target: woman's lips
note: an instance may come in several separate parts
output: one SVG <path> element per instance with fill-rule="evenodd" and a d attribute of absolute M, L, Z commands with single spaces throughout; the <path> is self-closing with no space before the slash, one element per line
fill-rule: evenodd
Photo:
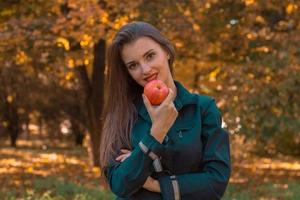
<path fill-rule="evenodd" d="M 154 74 L 149 77 L 143 80 L 146 80 L 148 82 L 156 79 L 157 75 L 157 74 L 158 73 Z"/>

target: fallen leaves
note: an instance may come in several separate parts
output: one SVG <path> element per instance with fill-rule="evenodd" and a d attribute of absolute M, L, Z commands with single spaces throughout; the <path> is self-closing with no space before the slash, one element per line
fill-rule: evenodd
<path fill-rule="evenodd" d="M 47 150 L 42 148 L 43 142 L 33 139 L 33 141 L 20 140 L 18 143 L 20 145 L 17 149 L 9 147 L 5 144 L 1 144 L 0 154 L 0 183 L 1 187 L 0 192 L 7 191 L 11 188 L 20 188 L 20 194 L 26 190 L 31 190 L 34 180 L 51 176 L 60 177 L 71 182 L 91 188 L 95 187 L 95 182 L 100 183 L 100 169 L 90 165 L 89 162 L 86 149 L 77 147 L 72 148 L 71 146 L 67 147 L 63 145 L 55 147 L 48 146 Z M 105 188 L 104 184 L 101 188 Z"/>

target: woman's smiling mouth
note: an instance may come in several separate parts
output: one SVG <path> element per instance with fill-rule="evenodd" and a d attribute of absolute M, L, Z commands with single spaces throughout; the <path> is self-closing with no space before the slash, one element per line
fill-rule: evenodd
<path fill-rule="evenodd" d="M 152 75 L 144 79 L 144 80 L 148 82 L 156 79 L 158 74 L 156 73 Z"/>

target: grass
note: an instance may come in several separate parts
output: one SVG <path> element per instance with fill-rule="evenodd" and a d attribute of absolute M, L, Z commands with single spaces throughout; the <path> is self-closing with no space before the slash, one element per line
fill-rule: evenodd
<path fill-rule="evenodd" d="M 299 180 L 298 182 L 294 180 L 290 180 L 283 184 L 274 183 L 256 184 L 254 182 L 246 185 L 232 184 L 229 185 L 225 194 L 223 198 L 223 200 L 250 200 L 257 199 L 266 200 L 268 199 L 273 200 L 277 199 L 280 200 L 299 200 L 300 198 L 300 184 Z"/>
<path fill-rule="evenodd" d="M 18 195 L 18 191 L 13 189 L 9 192 L 5 194 L 0 192 L 0 200 L 13 200 L 17 199 L 28 200 L 67 200 L 71 199 L 76 200 L 112 200 L 116 197 L 108 190 L 92 189 L 69 182 L 65 180 L 61 180 L 56 177 L 46 177 L 48 178 L 34 180 L 32 189 L 28 189 L 24 191 L 22 195 Z M 268 199 L 273 199 L 296 200 L 300 199 L 300 182 L 294 181 L 291 180 L 284 184 L 279 184 L 267 183 L 258 185 L 253 182 L 253 183 L 245 185 L 235 184 L 229 184 L 229 185 L 223 198 L 223 200 L 248 200 L 259 199 L 263 200 Z"/>
<path fill-rule="evenodd" d="M 54 144 L 53 140 L 38 139 L 29 141 L 20 139 L 18 148 L 12 148 L 6 143 L 0 143 L 0 200 L 106 200 L 115 199 L 115 196 L 107 188 L 100 178 L 101 171 L 97 168 L 93 168 L 89 163 L 89 159 L 86 148 L 75 147 L 65 141 L 60 141 Z M 252 154 L 246 153 L 245 148 L 235 144 L 232 149 L 233 154 L 232 159 L 232 173 L 230 182 L 223 198 L 225 200 L 296 200 L 300 199 L 300 158 L 284 156 L 276 156 L 276 158 L 269 158 L 259 157 Z"/>
<path fill-rule="evenodd" d="M 31 189 L 27 189 L 20 194 L 19 189 L 12 189 L 8 192 L 0 192 L 0 199 L 7 200 L 13 200 L 17 199 L 28 200 L 67 200 L 71 199 L 78 200 L 108 200 L 115 199 L 115 197 L 109 190 L 105 189 L 100 189 L 100 187 L 97 189 L 91 189 L 65 180 L 61 180 L 56 177 L 48 177 L 46 178 L 33 180 L 33 184 Z"/>

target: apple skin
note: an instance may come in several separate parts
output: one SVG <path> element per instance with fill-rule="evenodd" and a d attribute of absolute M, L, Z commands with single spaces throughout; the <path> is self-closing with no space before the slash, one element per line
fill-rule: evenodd
<path fill-rule="evenodd" d="M 152 80 L 145 85 L 144 89 L 144 93 L 147 97 L 152 105 L 160 105 L 168 95 L 169 93 L 169 89 L 165 83 L 163 81 L 159 80 Z"/>

